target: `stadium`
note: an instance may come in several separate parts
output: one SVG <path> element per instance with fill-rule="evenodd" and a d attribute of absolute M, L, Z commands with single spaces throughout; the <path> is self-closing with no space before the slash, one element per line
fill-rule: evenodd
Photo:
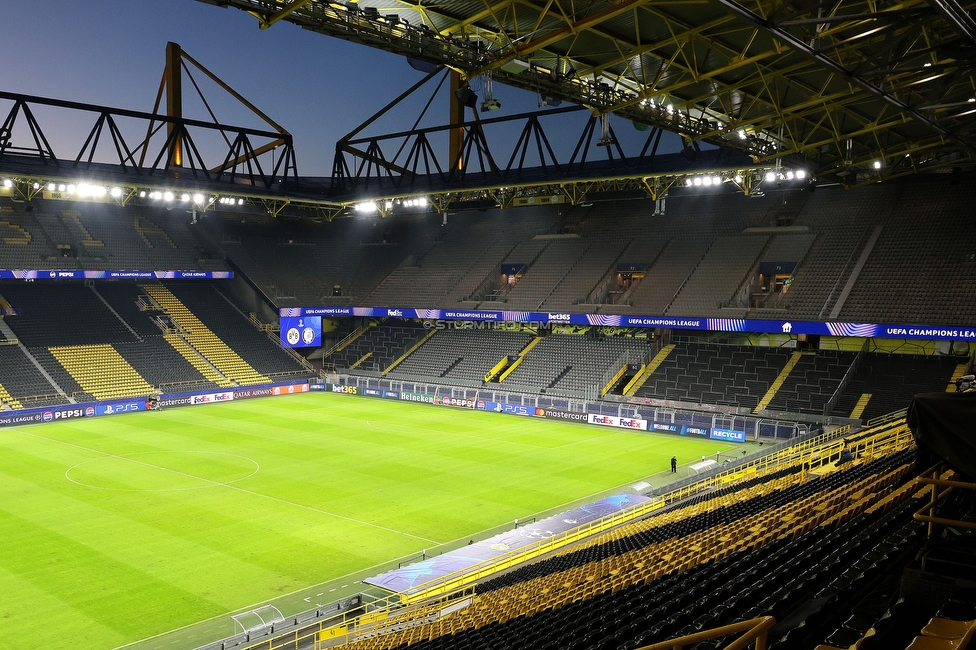
<path fill-rule="evenodd" d="M 976 633 L 976 378 L 976 275 L 974 7 L 949 0 L 905 4 L 636 0 L 578 5 L 517 0 L 437 3 L 293 0 L 174 0 L 218 26 L 244 20 L 249 31 L 344 44 L 409 69 L 364 115 L 346 98 L 350 130 L 329 146 L 330 175 L 304 172 L 303 136 L 224 79 L 261 74 L 225 60 L 196 59 L 174 41 L 157 53 L 162 75 L 151 111 L 0 89 L 0 606 L 5 647 L 111 650 L 540 649 L 966 650 Z"/>

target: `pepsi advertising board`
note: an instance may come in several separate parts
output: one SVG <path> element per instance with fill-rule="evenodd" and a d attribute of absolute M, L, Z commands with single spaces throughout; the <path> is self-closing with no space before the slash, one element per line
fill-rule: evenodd
<path fill-rule="evenodd" d="M 745 442 L 745 438 L 746 434 L 745 431 L 729 430 L 718 428 L 712 428 L 710 434 L 711 439 L 728 441 L 733 442 Z"/>
<path fill-rule="evenodd" d="M 320 347 L 322 343 L 322 316 L 304 316 L 295 318 L 280 318 L 280 341 L 283 346 L 292 348 L 309 347 Z"/>

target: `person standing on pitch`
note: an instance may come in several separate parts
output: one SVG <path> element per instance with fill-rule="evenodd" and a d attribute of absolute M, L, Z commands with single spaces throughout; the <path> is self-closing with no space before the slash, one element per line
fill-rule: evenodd
<path fill-rule="evenodd" d="M 677 462 L 676 456 L 672 456 L 671 461 L 671 472 L 676 474 Z"/>

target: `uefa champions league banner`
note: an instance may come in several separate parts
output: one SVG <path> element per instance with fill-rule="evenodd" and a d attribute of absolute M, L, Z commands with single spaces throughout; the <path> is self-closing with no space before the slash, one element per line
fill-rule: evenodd
<path fill-rule="evenodd" d="M 228 279 L 233 278 L 233 272 L 227 271 L 162 271 L 116 270 L 96 271 L 88 270 L 16 270 L 0 269 L 0 279 L 58 280 L 63 279 Z"/>
<path fill-rule="evenodd" d="M 424 309 L 361 307 L 302 307 L 281 309 L 279 315 L 282 321 L 311 317 L 362 317 L 416 319 L 431 321 L 465 321 L 511 323 L 535 323 L 549 325 L 611 326 L 753 333 L 834 336 L 840 337 L 921 339 L 926 340 L 965 340 L 976 341 L 976 327 L 907 325 L 901 324 L 877 324 L 740 319 L 691 318 L 602 314 L 575 314 L 571 313 Z M 299 347 L 300 339 L 290 347 Z"/>

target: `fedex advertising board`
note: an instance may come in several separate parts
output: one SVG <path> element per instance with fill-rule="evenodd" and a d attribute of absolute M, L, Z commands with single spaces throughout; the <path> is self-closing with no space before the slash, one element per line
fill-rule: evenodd
<path fill-rule="evenodd" d="M 609 416 L 594 414 L 589 414 L 587 421 L 592 424 L 634 429 L 647 430 L 647 421 L 642 419 L 630 418 L 624 418 L 613 416 Z"/>

